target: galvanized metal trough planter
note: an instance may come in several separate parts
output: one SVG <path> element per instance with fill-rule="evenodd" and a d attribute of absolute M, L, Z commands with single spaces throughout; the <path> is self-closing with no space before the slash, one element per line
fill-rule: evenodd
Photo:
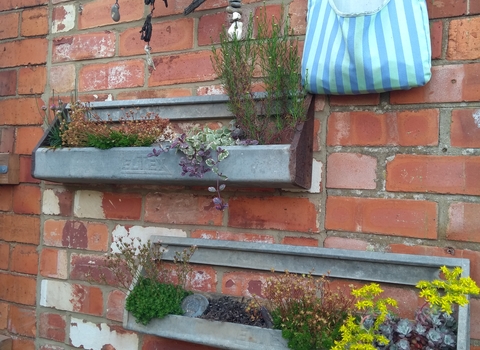
<path fill-rule="evenodd" d="M 196 239 L 160 236 L 152 236 L 151 241 L 156 244 L 161 244 L 165 250 L 162 259 L 172 261 L 177 252 L 194 245 L 198 247 L 191 259 L 191 263 L 222 267 L 269 271 L 273 268 L 277 271 L 287 270 L 293 273 L 308 273 L 313 270 L 312 275 L 320 276 L 328 273 L 330 277 L 371 282 L 389 283 L 414 287 L 420 280 L 433 280 L 439 277 L 440 272 L 439 267 L 444 265 L 450 268 L 457 266 L 463 268 L 463 277 L 470 276 L 470 261 L 465 259 L 370 252 L 271 244 Z M 243 350 L 288 350 L 287 342 L 281 337 L 281 331 L 250 326 L 171 315 L 161 319 L 155 319 L 146 326 L 137 323 L 132 315 L 125 310 L 124 314 L 123 327 L 129 330 L 226 349 Z M 469 305 L 459 308 L 458 319 L 457 350 L 470 350 L 470 330 Z"/>
<path fill-rule="evenodd" d="M 205 185 L 217 180 L 216 175 L 210 172 L 200 179 L 181 175 L 181 170 L 178 164 L 182 155 L 173 151 L 164 153 L 157 157 L 147 157 L 154 147 L 141 147 L 113 148 L 105 151 L 93 148 L 72 148 L 52 149 L 47 147 L 46 141 L 50 128 L 34 150 L 32 160 L 32 174 L 33 178 L 65 183 L 157 184 L 178 185 Z M 278 145 L 226 146 L 230 154 L 219 166 L 222 173 L 229 177 L 225 184 L 236 186 L 247 187 L 282 188 L 309 188 L 311 183 L 313 139 L 313 125 L 314 113 L 312 96 L 308 95 L 305 102 L 309 105 L 307 121 L 298 125 L 291 143 Z M 197 122 L 233 118 L 227 107 L 228 97 L 222 95 L 124 101 L 112 101 L 91 103 L 92 110 L 102 118 L 116 120 L 124 116 L 124 110 L 135 109 L 137 115 L 144 115 L 148 112 L 156 112 L 160 117 L 169 119 L 173 122 Z"/>

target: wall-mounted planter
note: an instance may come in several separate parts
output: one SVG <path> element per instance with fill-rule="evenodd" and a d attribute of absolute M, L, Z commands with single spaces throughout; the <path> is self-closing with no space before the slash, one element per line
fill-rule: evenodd
<path fill-rule="evenodd" d="M 152 236 L 151 241 L 162 245 L 165 249 L 162 259 L 172 261 L 176 253 L 193 245 L 197 246 L 197 250 L 190 260 L 193 263 L 224 267 L 269 271 L 273 268 L 277 271 L 287 270 L 293 273 L 308 273 L 313 270 L 313 275 L 321 276 L 329 273 L 330 277 L 413 286 L 421 280 L 432 280 L 438 278 L 440 273 L 439 267 L 444 265 L 451 268 L 458 266 L 463 269 L 463 276 L 469 276 L 470 263 L 468 259 L 447 258 L 331 249 L 283 245 L 181 238 L 175 237 Z M 134 317 L 125 310 L 123 325 L 126 329 L 154 335 L 227 349 L 270 350 L 279 350 L 288 349 L 280 331 L 220 322 L 197 319 L 181 316 L 168 316 L 161 320 L 157 319 L 145 326 L 136 323 Z M 458 319 L 457 350 L 470 350 L 470 334 L 469 305 L 459 308 Z"/>
<path fill-rule="evenodd" d="M 181 175 L 179 163 L 182 154 L 171 151 L 156 157 L 146 157 L 153 147 L 112 148 L 106 151 L 92 148 L 74 148 L 52 149 L 47 147 L 45 141 L 50 130 L 49 129 L 33 152 L 32 167 L 32 176 L 38 179 L 67 183 L 105 183 L 140 184 L 207 185 L 217 180 L 215 174 L 207 173 L 203 178 L 199 179 Z M 247 187 L 295 188 L 309 188 L 311 183 L 312 154 L 314 109 L 311 95 L 304 101 L 309 105 L 307 121 L 298 125 L 291 144 L 256 146 L 226 146 L 231 155 L 220 164 L 220 171 L 229 177 L 226 184 Z M 138 115 L 144 115 L 148 112 L 154 112 L 163 118 L 167 118 L 173 121 L 204 121 L 217 119 L 233 118 L 227 107 L 227 96 L 199 96 L 195 97 L 123 101 L 115 101 L 92 103 L 91 107 L 101 118 L 117 120 L 124 114 L 124 110 L 135 109 Z"/>

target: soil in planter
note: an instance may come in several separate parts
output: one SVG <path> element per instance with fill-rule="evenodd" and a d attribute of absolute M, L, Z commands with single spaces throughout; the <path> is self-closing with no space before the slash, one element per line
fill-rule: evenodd
<path fill-rule="evenodd" d="M 209 299 L 209 305 L 203 314 L 198 318 L 217 321 L 222 321 L 247 325 L 260 327 L 269 328 L 265 319 L 260 311 L 253 314 L 247 311 L 246 312 L 247 304 L 242 297 L 242 300 L 237 300 L 231 297 L 225 296 L 218 299 Z"/>

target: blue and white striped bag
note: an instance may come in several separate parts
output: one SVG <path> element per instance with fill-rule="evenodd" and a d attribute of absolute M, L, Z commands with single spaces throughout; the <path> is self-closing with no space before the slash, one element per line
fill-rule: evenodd
<path fill-rule="evenodd" d="M 427 8 L 425 0 L 308 0 L 307 28 L 302 61 L 302 78 L 308 92 L 319 94 L 357 94 L 381 92 L 415 87 L 425 85 L 431 78 L 431 48 Z"/>

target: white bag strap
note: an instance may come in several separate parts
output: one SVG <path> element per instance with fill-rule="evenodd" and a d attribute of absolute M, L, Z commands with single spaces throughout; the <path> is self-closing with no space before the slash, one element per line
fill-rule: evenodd
<path fill-rule="evenodd" d="M 328 0 L 332 8 L 339 16 L 346 17 L 355 17 L 374 14 L 378 12 L 388 4 L 390 0 Z"/>

